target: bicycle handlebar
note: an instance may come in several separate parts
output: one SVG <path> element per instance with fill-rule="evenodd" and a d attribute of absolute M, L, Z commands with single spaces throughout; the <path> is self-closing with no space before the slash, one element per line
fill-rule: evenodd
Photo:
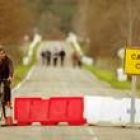
<path fill-rule="evenodd" d="M 0 79 L 0 81 L 9 81 L 9 79 Z"/>
<path fill-rule="evenodd" d="M 11 81 L 8 79 L 0 79 L 0 83 L 6 83 L 4 84 L 8 83 L 6 84 L 11 84 Z"/>

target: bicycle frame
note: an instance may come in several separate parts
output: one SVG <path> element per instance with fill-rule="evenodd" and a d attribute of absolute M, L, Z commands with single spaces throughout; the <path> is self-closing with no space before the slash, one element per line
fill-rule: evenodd
<path fill-rule="evenodd" d="M 4 93 L 5 95 L 4 90 L 5 82 L 8 81 L 4 79 L 0 79 L 0 109 L 1 113 L 0 120 L 2 120 L 3 116 L 5 119 L 6 116 L 5 109 L 4 98 Z"/>

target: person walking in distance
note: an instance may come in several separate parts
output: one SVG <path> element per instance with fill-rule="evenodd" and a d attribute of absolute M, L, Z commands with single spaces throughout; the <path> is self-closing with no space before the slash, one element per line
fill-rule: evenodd
<path fill-rule="evenodd" d="M 47 66 L 50 66 L 51 60 L 51 52 L 48 48 L 45 53 L 46 60 L 47 62 Z"/>
<path fill-rule="evenodd" d="M 59 50 L 59 46 L 55 45 L 53 48 L 52 52 L 52 56 L 53 66 L 55 66 L 56 67 L 58 62 Z"/>
<path fill-rule="evenodd" d="M 45 65 L 46 61 L 45 55 L 45 51 L 42 51 L 41 54 L 42 65 Z"/>
<path fill-rule="evenodd" d="M 72 62 L 73 67 L 76 67 L 78 65 L 79 57 L 78 53 L 75 51 L 73 51 L 71 56 Z"/>
<path fill-rule="evenodd" d="M 66 53 L 64 49 L 62 48 L 59 53 L 60 58 L 61 66 L 64 66 L 64 64 Z"/>

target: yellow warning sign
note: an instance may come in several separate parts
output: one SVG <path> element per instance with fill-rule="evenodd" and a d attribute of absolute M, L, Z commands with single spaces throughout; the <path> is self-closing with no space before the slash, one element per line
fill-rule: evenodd
<path fill-rule="evenodd" d="M 125 73 L 130 74 L 140 74 L 140 48 L 136 47 L 138 48 L 134 47 L 130 47 L 132 48 L 126 48 L 125 53 L 125 64 L 124 65 Z"/>

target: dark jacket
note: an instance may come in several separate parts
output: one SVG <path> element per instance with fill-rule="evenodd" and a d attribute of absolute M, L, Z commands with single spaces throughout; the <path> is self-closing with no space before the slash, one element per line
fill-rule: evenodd
<path fill-rule="evenodd" d="M 6 79 L 10 76 L 13 77 L 14 69 L 13 63 L 11 59 L 7 56 L 2 60 L 2 62 L 0 64 L 0 79 Z"/>

